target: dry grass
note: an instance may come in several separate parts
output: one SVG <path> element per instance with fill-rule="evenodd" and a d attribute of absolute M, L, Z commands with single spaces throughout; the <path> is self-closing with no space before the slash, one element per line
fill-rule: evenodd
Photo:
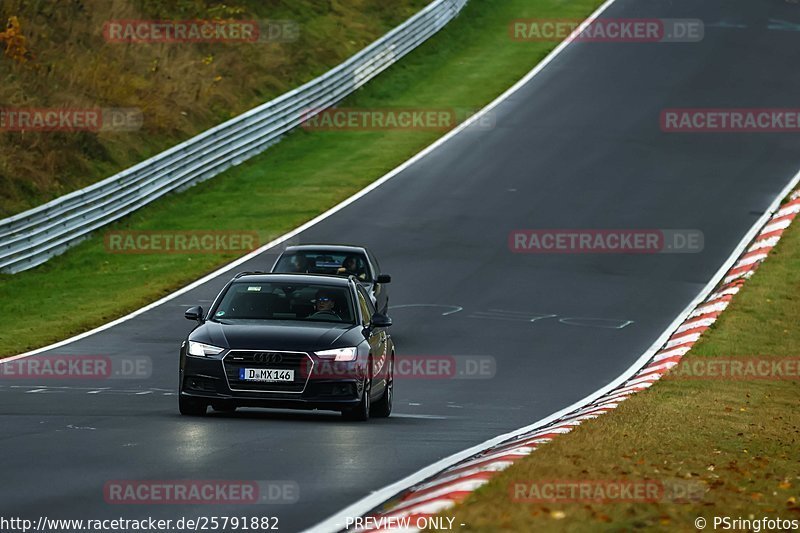
<path fill-rule="evenodd" d="M 0 24 L 16 15 L 29 50 L 29 60 L 22 63 L 0 53 L 0 108 L 90 108 L 139 107 L 145 120 L 141 130 L 132 132 L 0 132 L 0 218 L 34 206 L 108 176 L 280 94 L 333 67 L 427 4 L 427 0 L 401 0 L 387 3 L 379 0 L 235 0 L 230 4 L 209 0 L 180 0 L 169 2 L 150 0 L 77 0 L 61 2 L 10 0 L 0 3 Z M 299 39 L 294 42 L 247 43 L 202 43 L 146 44 L 106 42 L 102 30 L 105 22 L 112 19 L 210 19 L 214 18 L 247 20 L 290 19 L 300 24 Z"/>

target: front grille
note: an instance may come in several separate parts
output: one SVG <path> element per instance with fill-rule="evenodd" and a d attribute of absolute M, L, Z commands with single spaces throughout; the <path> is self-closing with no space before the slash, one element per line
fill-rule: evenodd
<path fill-rule="evenodd" d="M 267 392 L 302 393 L 306 386 L 313 364 L 313 359 L 305 352 L 287 352 L 263 350 L 235 350 L 228 353 L 223 359 L 223 363 L 229 386 L 233 391 L 252 392 Z M 294 370 L 294 380 L 290 382 L 260 382 L 244 381 L 240 379 L 240 368 L 287 370 Z"/>

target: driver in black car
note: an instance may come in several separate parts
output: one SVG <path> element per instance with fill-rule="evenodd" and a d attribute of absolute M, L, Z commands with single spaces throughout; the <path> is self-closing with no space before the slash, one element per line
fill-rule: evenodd
<path fill-rule="evenodd" d="M 307 317 L 309 319 L 329 319 L 334 318 L 341 321 L 341 318 L 335 310 L 336 302 L 332 294 L 326 291 L 318 291 L 316 295 L 315 304 L 315 312 Z"/>
<path fill-rule="evenodd" d="M 366 279 L 365 278 L 365 274 L 360 271 L 358 263 L 359 263 L 358 258 L 354 255 L 348 255 L 344 260 L 341 267 L 338 267 L 337 274 L 347 276 L 352 275 L 362 280 Z"/>

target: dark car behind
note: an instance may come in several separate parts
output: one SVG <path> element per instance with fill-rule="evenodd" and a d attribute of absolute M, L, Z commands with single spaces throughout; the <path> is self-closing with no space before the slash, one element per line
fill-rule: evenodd
<path fill-rule="evenodd" d="M 373 253 L 365 247 L 348 245 L 316 244 L 288 246 L 276 261 L 271 270 L 276 273 L 310 273 L 345 276 L 354 276 L 366 290 L 379 312 L 388 315 L 389 293 L 387 285 L 391 280 L 391 276 L 382 272 L 379 262 Z M 352 265 L 350 269 L 345 266 Z"/>

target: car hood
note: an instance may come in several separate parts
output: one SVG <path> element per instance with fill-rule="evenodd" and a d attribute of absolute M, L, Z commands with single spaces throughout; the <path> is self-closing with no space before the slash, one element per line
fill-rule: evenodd
<path fill-rule="evenodd" d="M 304 351 L 313 351 L 344 346 L 344 343 L 358 327 L 347 324 L 328 324 L 320 322 L 311 323 L 291 321 L 271 321 L 267 323 L 255 320 L 236 320 L 229 323 L 207 322 L 192 332 L 190 340 L 206 343 L 226 348 L 237 349 Z"/>

